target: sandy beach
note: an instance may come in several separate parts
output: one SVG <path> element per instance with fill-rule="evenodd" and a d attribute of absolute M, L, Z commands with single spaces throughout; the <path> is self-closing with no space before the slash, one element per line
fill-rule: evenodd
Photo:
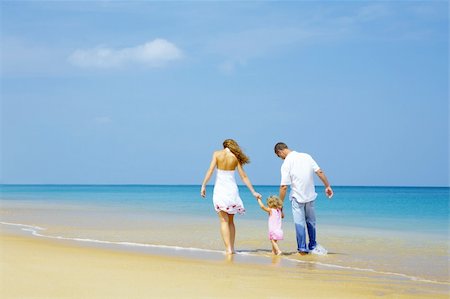
<path fill-rule="evenodd" d="M 230 259 L 225 258 L 219 261 L 211 261 L 126 252 L 102 248 L 82 247 L 75 243 L 21 236 L 2 232 L 0 237 L 1 251 L 1 288 L 0 297 L 5 298 L 196 298 L 223 298 L 231 296 L 242 298 L 298 298 L 302 296 L 313 298 L 365 298 L 380 297 L 395 298 L 447 298 L 446 291 L 449 286 L 431 287 L 413 281 L 380 277 L 380 275 L 361 275 L 341 270 L 329 270 L 303 269 L 284 267 L 271 266 L 248 263 L 237 263 Z"/>
<path fill-rule="evenodd" d="M 394 201 L 409 203 L 401 210 L 391 207 L 392 214 L 389 221 L 380 216 L 387 213 L 376 213 L 370 222 L 382 222 L 394 229 L 369 226 L 367 222 L 353 215 L 354 223 L 348 222 L 344 225 L 330 214 L 325 218 L 331 225 L 320 222 L 320 243 L 329 250 L 326 256 L 309 255 L 297 256 L 294 226 L 289 214 L 285 217 L 284 229 L 285 239 L 279 244 L 284 253 L 280 258 L 271 255 L 267 234 L 267 219 L 253 202 L 248 201 L 247 214 L 237 219 L 236 255 L 228 256 L 224 255 L 216 217 L 207 201 L 194 201 L 198 196 L 198 188 L 194 186 L 145 187 L 71 186 L 14 187 L 3 189 L 0 212 L 0 298 L 224 298 L 233 297 L 244 298 L 449 298 L 448 249 L 445 215 L 437 219 L 420 218 L 420 230 L 412 220 L 395 211 L 405 211 L 413 197 L 421 198 L 416 203 L 433 202 L 433 213 L 437 204 L 445 207 L 448 201 L 446 190 L 372 190 L 374 198 L 363 203 L 368 205 L 353 213 L 360 216 Z M 365 189 L 342 189 L 341 206 L 333 207 L 341 214 L 352 201 L 352 195 L 359 198 Z M 265 187 L 265 193 L 273 192 L 272 187 Z M 376 197 L 382 191 L 384 201 Z M 180 210 L 170 210 L 175 204 Z M 400 195 L 407 191 L 411 196 Z M 421 211 L 428 211 L 423 204 Z"/>

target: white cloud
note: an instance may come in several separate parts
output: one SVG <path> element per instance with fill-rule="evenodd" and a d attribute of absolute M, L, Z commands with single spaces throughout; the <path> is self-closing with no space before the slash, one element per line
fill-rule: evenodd
<path fill-rule="evenodd" d="M 99 116 L 94 118 L 94 122 L 100 124 L 107 124 L 112 122 L 111 118 L 106 116 Z"/>
<path fill-rule="evenodd" d="M 79 49 L 73 52 L 69 57 L 69 62 L 76 66 L 90 68 L 109 68 L 120 67 L 132 64 L 133 65 L 143 65 L 149 67 L 160 67 L 171 61 L 177 60 L 183 57 L 182 51 L 173 44 L 164 39 L 155 39 L 155 40 L 147 42 L 145 44 L 127 48 L 116 49 L 99 46 L 92 49 Z"/>
<path fill-rule="evenodd" d="M 222 73 L 229 74 L 233 73 L 236 67 L 234 62 L 229 60 L 227 61 L 225 61 L 219 65 L 219 69 L 220 69 Z"/>
<path fill-rule="evenodd" d="M 263 28 L 250 29 L 220 36 L 209 42 L 207 46 L 208 51 L 223 56 L 225 59 L 218 66 L 219 70 L 224 73 L 228 74 L 232 73 L 240 67 L 245 66 L 249 60 L 259 57 L 263 57 L 279 49 L 285 48 L 300 42 L 308 40 L 311 35 L 320 33 L 305 30 L 302 28 L 289 27 L 271 28 Z"/>
<path fill-rule="evenodd" d="M 246 65 L 246 61 L 244 59 L 234 58 L 235 59 L 230 59 L 223 62 L 219 65 L 219 69 L 222 73 L 226 74 L 230 74 L 234 73 L 237 67 L 244 66 Z"/>
<path fill-rule="evenodd" d="M 356 16 L 356 18 L 360 21 L 370 21 L 377 20 L 383 18 L 392 14 L 391 10 L 388 6 L 380 4 L 376 4 L 372 5 L 369 5 L 361 8 L 358 12 Z"/>
<path fill-rule="evenodd" d="M 422 2 L 424 3 L 419 2 L 417 6 L 413 6 L 408 9 L 413 13 L 413 16 L 423 18 L 421 19 L 434 20 L 432 21 L 441 20 L 447 20 L 448 17 L 447 14 L 448 9 L 445 6 L 445 2 L 439 3 L 430 3 Z"/>
<path fill-rule="evenodd" d="M 229 74 L 234 73 L 254 59 L 274 55 L 281 54 L 284 50 L 321 43 L 331 43 L 338 42 L 353 38 L 368 38 L 365 32 L 371 28 L 369 23 L 385 19 L 393 15 L 393 11 L 388 5 L 380 4 L 372 4 L 368 5 L 358 6 L 356 10 L 336 15 L 336 10 L 322 10 L 317 13 L 294 22 L 285 22 L 286 26 L 261 26 L 221 35 L 214 37 L 207 46 L 208 51 L 223 57 L 222 62 L 218 64 L 218 68 L 222 73 Z"/>

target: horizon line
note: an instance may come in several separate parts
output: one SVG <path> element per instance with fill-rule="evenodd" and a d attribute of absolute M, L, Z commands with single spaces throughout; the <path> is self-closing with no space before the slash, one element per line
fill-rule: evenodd
<path fill-rule="evenodd" d="M 122 184 L 100 183 L 0 183 L 0 186 L 201 186 L 201 184 L 153 184 L 149 183 L 145 184 L 134 183 L 128 184 Z M 439 186 L 435 185 L 431 186 L 421 185 L 362 185 L 331 185 L 331 187 L 349 187 L 372 188 L 450 188 L 450 185 L 446 186 Z M 252 186 L 271 187 L 278 187 L 281 185 L 261 184 L 255 184 Z M 246 187 L 246 185 L 242 184 L 238 184 L 239 187 Z M 323 187 L 323 185 L 315 185 L 315 187 Z M 214 186 L 214 184 L 209 184 L 206 186 Z"/>

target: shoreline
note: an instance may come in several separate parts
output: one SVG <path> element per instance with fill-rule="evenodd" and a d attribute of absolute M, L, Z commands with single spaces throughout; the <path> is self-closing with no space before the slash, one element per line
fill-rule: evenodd
<path fill-rule="evenodd" d="M 368 193 L 361 189 L 342 190 L 342 196 L 333 201 L 319 201 L 316 208 L 320 209 L 318 242 L 329 250 L 326 256 L 296 255 L 296 234 L 291 214 L 287 213 L 283 227 L 285 238 L 279 247 L 286 253 L 281 257 L 272 256 L 267 238 L 267 217 L 253 201 L 248 201 L 246 215 L 237 220 L 236 255 L 225 256 L 216 213 L 212 210 L 209 201 L 199 200 L 197 188 L 99 188 L 45 187 L 11 188 L 2 194 L 0 213 L 0 252 L 3 259 L 0 264 L 2 274 L 0 297 L 23 298 L 116 298 L 177 297 L 198 298 L 225 297 L 231 292 L 245 298 L 269 297 L 296 298 L 307 296 L 314 298 L 370 298 L 374 297 L 417 298 L 448 298 L 450 283 L 448 263 L 447 191 L 437 190 L 420 190 L 412 191 L 380 189 Z M 26 278 L 33 281 L 29 290 L 21 290 L 29 284 Z M 79 287 L 70 293 L 71 284 Z M 271 193 L 273 188 L 266 188 L 264 192 Z M 55 295 L 49 285 L 56 291 L 62 295 Z M 126 293 L 127 288 L 133 291 L 131 295 Z M 97 260 L 103 261 L 99 267 Z"/>
<path fill-rule="evenodd" d="M 423 280 L 398 273 L 385 272 L 334 265 L 315 260 L 313 256 L 299 259 L 294 255 L 278 257 L 262 252 L 257 253 L 241 251 L 231 257 L 218 250 L 204 250 L 199 252 L 197 248 L 193 248 L 192 255 L 186 254 L 190 249 L 162 247 L 158 248 L 136 247 L 126 242 L 122 244 L 103 244 L 94 240 L 83 241 L 67 238 L 39 235 L 39 227 L 16 224 L 13 230 L 0 229 L 0 239 L 2 279 L 1 296 L 9 298 L 107 298 L 139 298 L 157 295 L 163 298 L 172 298 L 182 296 L 186 298 L 225 298 L 230 291 L 239 291 L 244 298 L 266 298 L 270 292 L 276 292 L 280 298 L 297 298 L 304 295 L 314 298 L 367 298 L 384 296 L 400 298 L 448 298 L 449 283 Z M 64 292 L 70 284 L 80 286 L 72 293 Z M 173 289 L 173 279 L 182 286 L 178 290 Z M 128 293 L 130 284 L 134 286 L 134 292 Z M 29 284 L 29 280 L 34 281 L 29 288 L 22 287 Z M 86 293 L 85 288 L 89 289 L 94 293 Z M 220 283 L 224 276 L 226 283 Z M 102 265 L 93 268 L 98 262 Z M 92 276 L 88 282 L 86 276 Z M 59 271 L 66 275 L 58 275 Z"/>
<path fill-rule="evenodd" d="M 80 247 L 93 248 L 140 254 L 163 256 L 164 257 L 178 257 L 201 261 L 221 261 L 229 259 L 223 250 L 210 248 L 192 247 L 185 247 L 177 245 L 172 245 L 156 244 L 118 240 L 109 240 L 100 238 L 72 237 L 61 235 L 55 235 L 46 233 L 47 229 L 34 225 L 16 223 L 12 223 L 0 221 L 0 234 L 4 233 L 21 237 L 28 238 L 40 239 L 53 242 L 59 242 Z M 385 276 L 389 279 L 402 279 L 420 283 L 450 286 L 450 281 L 435 280 L 403 273 L 387 270 L 379 270 L 339 264 L 335 264 L 326 257 L 321 257 L 310 255 L 300 257 L 294 252 L 285 251 L 281 257 L 276 259 L 271 254 L 268 248 L 260 249 L 238 249 L 236 254 L 232 256 L 234 262 L 245 264 L 269 265 L 273 264 L 284 267 L 302 267 L 306 269 L 328 270 L 337 271 L 343 270 L 351 272 L 354 275 L 376 275 Z M 329 256 L 343 254 L 330 252 Z"/>
<path fill-rule="evenodd" d="M 118 186 L 116 187 L 131 186 L 135 186 L 139 187 L 144 186 L 156 186 L 169 187 L 178 186 L 197 187 L 201 188 L 201 184 L 152 184 L 144 183 L 122 184 L 110 183 L 112 184 L 104 183 L 93 184 L 91 183 L 24 183 L 2 183 L 0 187 L 5 186 L 55 186 L 92 186 L 99 187 L 103 186 L 108 187 Z M 332 188 L 435 188 L 450 189 L 450 186 L 424 185 L 362 185 L 336 185 Z M 278 188 L 280 185 L 266 184 L 257 184 L 253 187 L 274 187 Z M 245 189 L 247 185 L 243 184 L 238 184 L 238 187 Z M 315 185 L 316 188 L 323 188 L 323 184 L 318 184 L 320 185 Z M 211 188 L 215 185 L 211 184 L 207 184 L 207 188 Z"/>
<path fill-rule="evenodd" d="M 382 277 L 377 273 L 358 275 L 345 269 L 334 270 L 303 267 L 283 267 L 237 262 L 233 260 L 200 260 L 181 257 L 153 255 L 147 253 L 131 252 L 106 248 L 87 247 L 71 242 L 45 239 L 37 237 L 22 236 L 0 232 L 2 284 L 0 295 L 5 298 L 137 298 L 153 297 L 172 298 L 182 296 L 186 298 L 224 298 L 235 292 L 241 297 L 250 298 L 268 298 L 271 293 L 283 298 L 296 298 L 300 295 L 315 298 L 369 298 L 383 296 L 394 296 L 398 298 L 447 298 L 446 290 L 448 286 L 433 286 L 415 281 Z"/>

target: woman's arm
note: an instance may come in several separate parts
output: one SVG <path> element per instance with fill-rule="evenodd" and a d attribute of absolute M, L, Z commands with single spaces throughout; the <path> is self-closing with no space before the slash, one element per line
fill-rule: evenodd
<path fill-rule="evenodd" d="M 261 194 L 255 191 L 248 177 L 243 169 L 242 165 L 239 163 L 237 166 L 239 174 L 242 180 L 246 185 L 248 188 L 252 193 L 255 198 L 260 199 L 262 198 Z"/>
<path fill-rule="evenodd" d="M 206 185 L 210 179 L 214 170 L 216 166 L 217 162 L 216 152 L 214 152 L 210 165 L 205 175 L 201 188 L 201 196 L 205 198 L 206 196 Z"/>

